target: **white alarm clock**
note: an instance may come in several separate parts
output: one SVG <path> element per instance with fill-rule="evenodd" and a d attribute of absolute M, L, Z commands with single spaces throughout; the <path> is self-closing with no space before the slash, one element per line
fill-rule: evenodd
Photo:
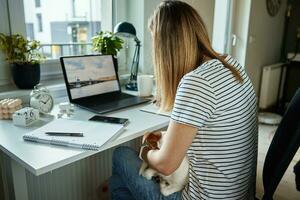
<path fill-rule="evenodd" d="M 41 84 L 37 84 L 39 85 L 36 85 L 30 94 L 30 106 L 34 108 L 39 110 L 39 112 L 45 114 L 50 113 L 53 108 L 54 104 L 54 101 L 52 96 L 51 95 L 49 90 L 45 87 L 44 88 Z"/>

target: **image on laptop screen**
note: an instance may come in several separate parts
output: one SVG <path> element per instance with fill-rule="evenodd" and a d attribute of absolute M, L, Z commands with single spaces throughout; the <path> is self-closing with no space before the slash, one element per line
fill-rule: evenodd
<path fill-rule="evenodd" d="M 120 90 L 119 85 L 114 67 L 113 61 L 111 55 L 100 55 L 98 56 L 69 57 L 63 58 L 69 87 L 72 99 L 76 99 L 100 94 L 112 92 Z"/>

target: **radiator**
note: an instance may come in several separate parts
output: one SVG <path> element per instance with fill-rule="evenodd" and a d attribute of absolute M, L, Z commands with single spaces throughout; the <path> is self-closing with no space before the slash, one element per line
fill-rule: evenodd
<path fill-rule="evenodd" d="M 108 199 L 108 192 L 103 192 L 103 190 L 111 173 L 112 163 L 111 165 L 112 153 L 115 148 L 111 148 L 95 155 L 60 168 L 39 176 L 36 176 L 27 171 L 26 174 L 29 200 L 97 200 L 95 199 L 104 200 Z M 141 142 L 141 138 L 139 138 L 121 145 L 129 146 L 137 150 L 140 146 Z M 13 196 L 11 187 L 5 188 L 6 194 L 5 200 Z M 1 163 L 9 163 L 9 157 L 5 155 L 6 159 Z M 6 175 L 9 170 L 10 166 L 1 166 L 6 169 Z M 5 181 L 7 185 L 12 186 L 12 183 L 9 184 Z M 9 181 L 9 177 L 5 180 Z"/>
<path fill-rule="evenodd" d="M 272 106 L 274 106 L 277 102 L 279 88 L 282 68 L 282 63 L 279 63 L 275 64 L 263 67 L 262 77 L 261 82 L 260 96 L 259 103 L 259 108 L 262 109 L 266 109 Z"/>

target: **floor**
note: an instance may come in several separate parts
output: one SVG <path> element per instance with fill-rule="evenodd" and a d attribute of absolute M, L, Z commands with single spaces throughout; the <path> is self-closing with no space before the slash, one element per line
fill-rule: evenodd
<path fill-rule="evenodd" d="M 277 127 L 275 126 L 259 125 L 259 145 L 258 154 L 257 181 L 257 185 L 256 190 L 257 194 L 256 196 L 261 199 L 263 193 L 262 176 L 262 172 L 264 160 L 269 146 L 273 137 Z M 295 175 L 293 172 L 293 168 L 296 163 L 300 160 L 300 149 L 299 149 L 292 161 L 289 167 L 279 185 L 274 196 L 274 200 L 300 200 L 300 192 L 296 190 L 295 183 Z"/>

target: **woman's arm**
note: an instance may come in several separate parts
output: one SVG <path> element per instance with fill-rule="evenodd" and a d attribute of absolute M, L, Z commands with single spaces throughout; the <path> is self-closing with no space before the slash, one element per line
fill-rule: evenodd
<path fill-rule="evenodd" d="M 165 175 L 169 175 L 173 173 L 180 165 L 182 161 L 185 156 L 188 149 L 197 133 L 197 128 L 190 126 L 178 123 L 172 120 L 171 120 L 168 128 L 166 133 L 164 134 L 161 148 L 158 150 L 151 150 L 145 151 L 145 155 L 143 156 L 150 166 L 152 168 Z"/>

